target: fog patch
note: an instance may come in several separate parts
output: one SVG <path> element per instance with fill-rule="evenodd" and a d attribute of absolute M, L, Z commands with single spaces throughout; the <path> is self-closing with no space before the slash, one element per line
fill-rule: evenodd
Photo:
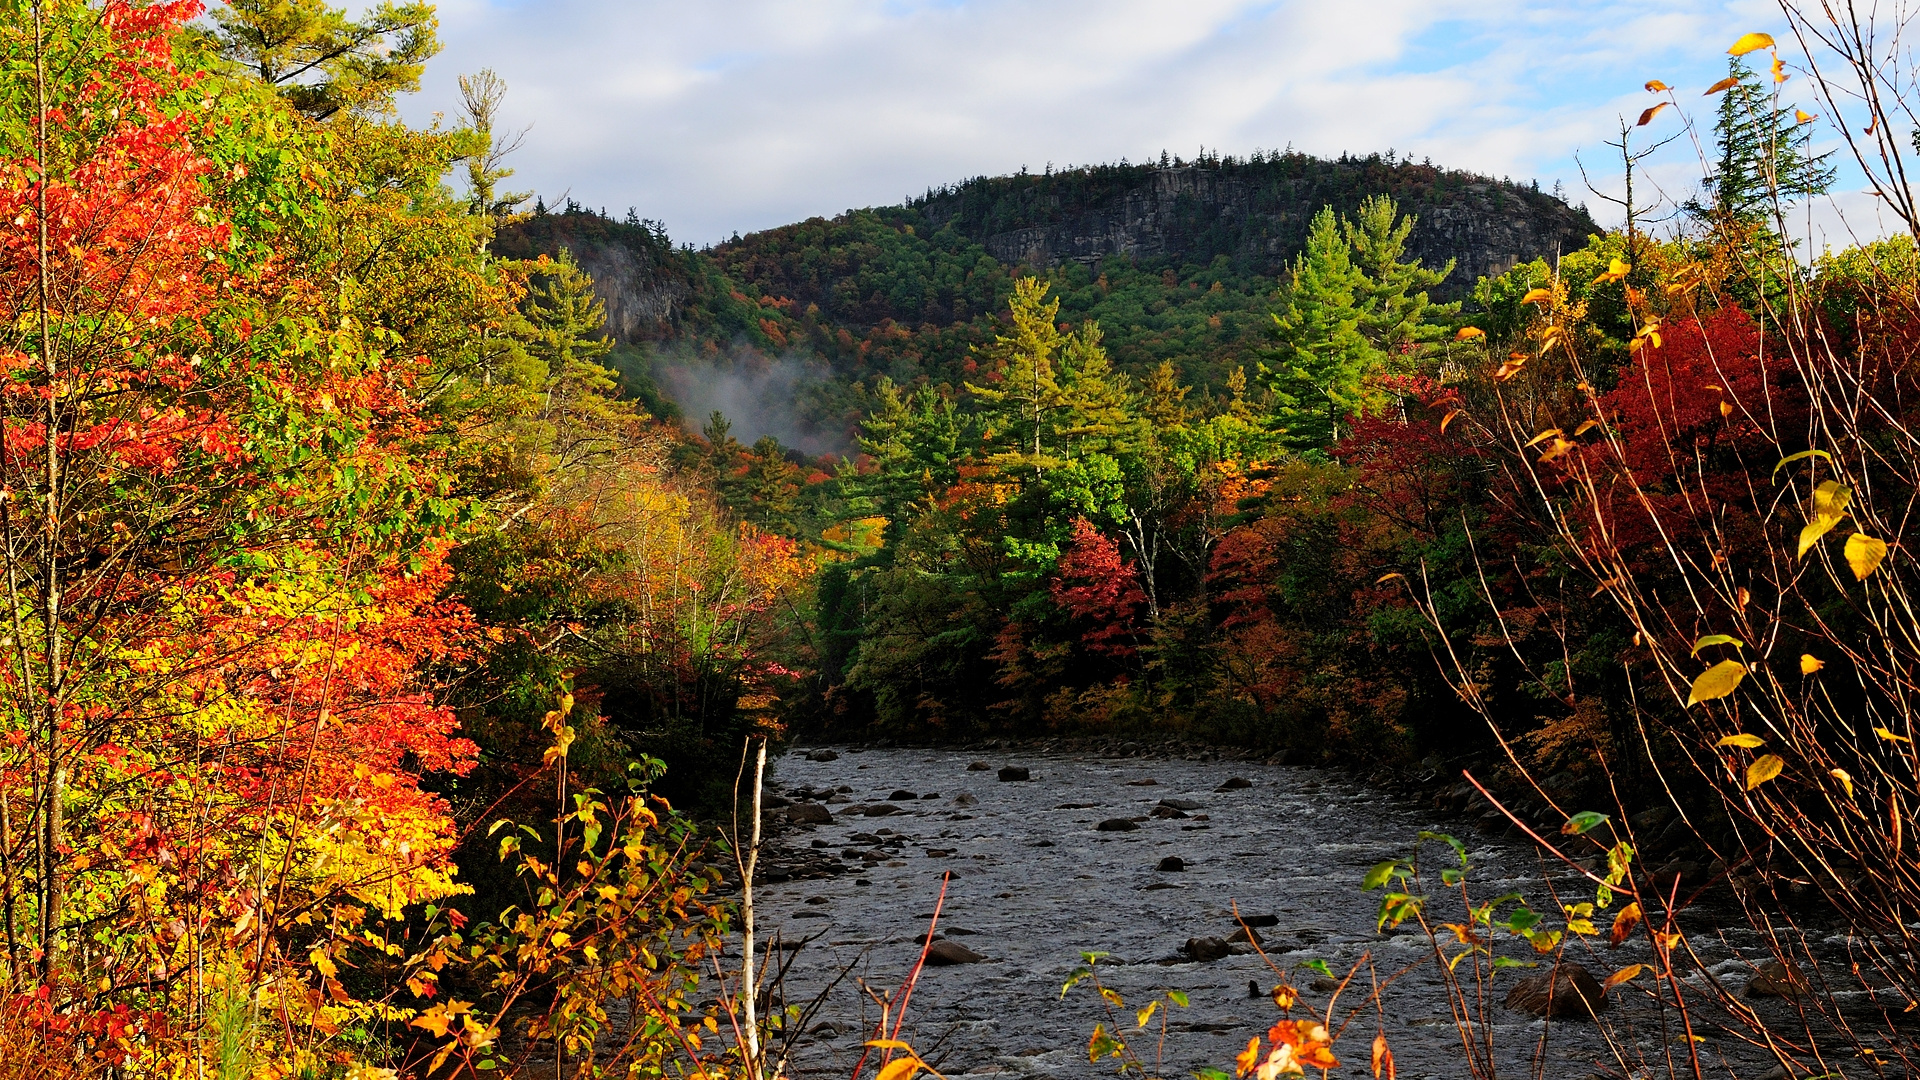
<path fill-rule="evenodd" d="M 655 355 L 653 376 L 661 391 L 681 409 L 683 426 L 691 433 L 699 433 L 713 412 L 719 411 L 731 424 L 730 435 L 747 446 L 770 434 L 786 447 L 797 449 L 810 456 L 845 453 L 851 447 L 846 432 L 821 426 L 810 418 L 807 403 L 830 384 L 831 373 L 826 364 L 792 355 L 770 358 L 751 347 L 740 346 L 714 358 L 667 352 Z"/>

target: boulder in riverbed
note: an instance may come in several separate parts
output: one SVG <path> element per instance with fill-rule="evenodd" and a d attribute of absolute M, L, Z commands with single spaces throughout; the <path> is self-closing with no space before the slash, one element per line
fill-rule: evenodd
<path fill-rule="evenodd" d="M 1163 805 L 1159 805 L 1152 808 L 1149 812 L 1151 817 L 1159 819 L 1184 819 L 1189 816 L 1180 809 Z"/>
<path fill-rule="evenodd" d="M 1201 809 L 1203 804 L 1190 800 L 1169 798 L 1160 800 L 1158 806 L 1181 811 L 1191 811 Z"/>
<path fill-rule="evenodd" d="M 947 966 L 982 962 L 985 957 L 955 942 L 944 939 L 936 939 L 927 950 L 926 963 L 931 966 Z"/>
<path fill-rule="evenodd" d="M 1108 832 L 1133 831 L 1139 828 L 1138 824 L 1130 818 L 1112 818 L 1101 821 L 1096 827 L 1097 831 Z"/>
<path fill-rule="evenodd" d="M 1030 776 L 1029 768 L 1020 766 L 1007 766 L 998 770 L 998 779 L 1003 782 L 1029 781 Z"/>
<path fill-rule="evenodd" d="M 1182 950 L 1191 960 L 1207 962 L 1225 958 L 1230 952 L 1228 943 L 1217 937 L 1197 937 L 1188 939 Z"/>
<path fill-rule="evenodd" d="M 832 822 L 832 814 L 826 806 L 812 802 L 797 802 L 786 808 L 788 820 L 795 823 L 816 824 L 824 824 Z"/>
<path fill-rule="evenodd" d="M 1762 965 L 1746 986 L 1745 994 L 1750 997 L 1775 997 L 1792 998 L 1806 995 L 1808 988 L 1806 976 L 1797 964 L 1790 967 L 1776 960 Z"/>
<path fill-rule="evenodd" d="M 1169 855 L 1159 860 L 1155 869 L 1160 872 L 1182 872 L 1187 868 L 1183 859 L 1178 856 Z"/>
<path fill-rule="evenodd" d="M 1239 777 L 1231 777 L 1214 790 L 1218 792 L 1223 792 L 1251 788 L 1253 784 L 1249 780 Z"/>
<path fill-rule="evenodd" d="M 1553 1017 L 1589 1017 L 1606 1009 L 1608 1004 L 1602 987 L 1586 969 L 1577 963 L 1562 962 L 1556 967 L 1516 982 L 1504 1002 L 1508 1008 L 1538 1016 Z"/>
<path fill-rule="evenodd" d="M 886 797 L 888 801 L 898 801 L 917 800 L 919 796 L 914 792 L 903 789 L 896 789 Z"/>
<path fill-rule="evenodd" d="M 987 762 L 981 761 L 973 761 L 967 767 L 967 771 L 991 771 L 992 767 Z"/>
<path fill-rule="evenodd" d="M 1255 945 L 1259 945 L 1264 943 L 1258 934 L 1252 930 L 1244 926 L 1236 929 L 1226 940 L 1229 944 L 1240 942 Z"/>
<path fill-rule="evenodd" d="M 810 751 L 806 756 L 806 760 L 816 762 L 829 762 L 837 760 L 839 756 L 834 750 L 822 748 Z"/>

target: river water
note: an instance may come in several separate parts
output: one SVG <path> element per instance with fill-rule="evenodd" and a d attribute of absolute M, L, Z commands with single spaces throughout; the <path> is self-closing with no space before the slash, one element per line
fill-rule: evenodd
<path fill-rule="evenodd" d="M 1117 1062 L 1089 1063 L 1085 1047 L 1094 1024 L 1113 1021 L 1090 986 L 1060 993 L 1085 951 L 1106 952 L 1101 977 L 1133 1009 L 1172 989 L 1189 994 L 1190 1007 L 1171 1009 L 1167 1038 L 1131 1036 L 1151 1074 L 1176 1078 L 1206 1067 L 1232 1071 L 1234 1055 L 1281 1014 L 1265 994 L 1283 972 L 1316 1010 L 1330 998 L 1303 963 L 1321 959 L 1339 976 L 1364 960 L 1335 1017 L 1364 1002 L 1371 978 L 1387 979 L 1424 960 L 1387 990 L 1383 1017 L 1366 1006 L 1338 1047 L 1342 1076 L 1369 1075 L 1366 1058 L 1375 1030 L 1384 1030 L 1403 1079 L 1468 1077 L 1457 1027 L 1424 934 L 1375 932 L 1376 897 L 1358 887 L 1370 865 L 1408 853 L 1420 829 L 1446 829 L 1468 843 L 1476 899 L 1518 890 L 1543 914 L 1557 910 L 1547 888 L 1558 883 L 1571 901 L 1592 897 L 1556 874 L 1551 882 L 1530 849 L 1326 771 L 1246 762 L 999 751 L 838 748 L 837 760 L 813 761 L 794 751 L 776 764 L 774 791 L 818 793 L 845 787 L 831 823 L 793 826 L 776 838 L 770 881 L 758 889 L 761 934 L 806 945 L 787 955 L 782 997 L 808 1011 L 788 1052 L 787 1073 L 809 1079 L 851 1076 L 881 1013 L 867 992 L 893 992 L 913 968 L 946 873 L 951 872 L 937 930 L 986 960 L 922 970 L 900 1034 L 945 1075 L 1109 1076 Z M 1616 993 L 1609 1023 L 1639 1058 L 1623 1060 L 1607 1048 L 1591 1020 L 1543 1021 L 1497 1004 L 1528 970 L 1499 972 L 1485 1017 L 1502 1076 L 1631 1076 L 1644 1062 L 1687 1051 L 1675 1014 L 1628 990 Z M 1232 935 L 1234 905 L 1242 914 L 1275 917 L 1260 933 L 1266 953 L 1198 962 L 1180 952 L 1189 938 Z M 1761 1077 L 1772 1063 L 1737 1040 L 1711 1033 L 1699 1044 L 1708 1076 Z M 1752 952 L 1752 940 L 1691 928 L 1715 976 L 1750 971 L 1733 950 Z M 1581 958 L 1598 975 L 1647 958 L 1640 944 Z M 1183 818 L 1150 816 L 1163 799 L 1189 806 Z M 1030 780 L 1001 783 L 995 769 L 1026 766 Z M 1098 831 L 1099 822 L 1139 818 L 1133 831 Z M 1155 869 L 1169 855 L 1184 861 L 1183 871 Z M 1451 922 L 1460 916 L 1436 900 L 1433 912 Z M 1251 782 L 1235 790 L 1217 790 L 1232 777 Z M 882 804 L 897 808 L 881 817 L 861 811 Z M 924 797 L 888 801 L 899 790 Z"/>

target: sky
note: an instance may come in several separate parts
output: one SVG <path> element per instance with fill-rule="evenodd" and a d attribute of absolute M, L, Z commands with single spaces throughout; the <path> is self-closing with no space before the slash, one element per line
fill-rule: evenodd
<path fill-rule="evenodd" d="M 1554 186 L 1605 224 L 1618 224 L 1619 210 L 1587 190 L 1580 164 L 1599 191 L 1618 196 L 1619 152 L 1603 145 L 1657 99 L 1641 87 L 1653 78 L 1674 86 L 1704 140 L 1713 104 L 1699 93 L 1725 73 L 1727 46 L 1745 32 L 1784 30 L 1771 0 L 1532 0 L 618 0 L 438 0 L 444 49 L 402 111 L 413 122 L 458 115 L 457 75 L 490 67 L 509 83 L 504 124 L 529 127 L 508 186 L 665 222 L 674 240 L 704 246 L 744 232 L 901 200 L 967 177 L 1210 151 L 1235 154 L 1289 147 L 1319 156 L 1392 151 L 1449 167 Z M 1693 194 L 1703 166 L 1682 114 L 1671 108 L 1634 134 L 1635 144 L 1681 135 L 1647 164 L 1646 178 L 1671 201 Z M 1886 231 L 1849 168 L 1831 199 L 1809 210 L 1812 249 Z"/>

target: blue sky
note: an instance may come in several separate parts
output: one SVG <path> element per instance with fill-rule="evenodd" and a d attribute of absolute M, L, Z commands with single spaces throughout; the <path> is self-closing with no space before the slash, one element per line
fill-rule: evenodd
<path fill-rule="evenodd" d="M 514 160 L 517 186 L 665 221 L 674 239 L 697 244 L 848 208 L 885 204 L 962 177 L 1209 149 L 1238 154 L 1288 146 L 1318 155 L 1393 150 L 1448 166 L 1554 185 L 1611 225 L 1618 212 L 1583 190 L 1576 154 L 1598 186 L 1611 190 L 1619 169 L 1603 142 L 1654 100 L 1641 86 L 1655 77 L 1675 86 L 1700 125 L 1711 125 L 1711 104 L 1699 92 L 1725 73 L 1725 48 L 1745 31 L 1781 31 L 1778 9 L 1763 0 L 1622 0 L 1610 3 L 1492 0 L 897 0 L 439 0 L 444 50 L 403 112 L 416 122 L 457 111 L 456 75 L 490 66 L 510 83 L 507 122 L 532 128 Z M 1814 246 L 1845 243 L 1845 230 L 1883 232 L 1846 171 L 1833 201 L 1814 210 Z M 1673 200 L 1692 194 L 1702 170 L 1690 139 L 1680 138 L 1649 166 L 1648 179 Z M 1683 119 L 1670 109 L 1636 138 L 1679 132 Z"/>

